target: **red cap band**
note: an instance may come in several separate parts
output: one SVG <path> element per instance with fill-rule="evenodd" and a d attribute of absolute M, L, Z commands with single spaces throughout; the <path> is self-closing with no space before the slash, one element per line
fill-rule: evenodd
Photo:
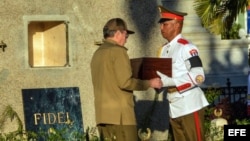
<path fill-rule="evenodd" d="M 178 20 L 182 20 L 185 18 L 183 16 L 175 15 L 177 14 L 167 13 L 161 13 L 162 18 L 161 16 L 161 18 L 174 19 Z"/>

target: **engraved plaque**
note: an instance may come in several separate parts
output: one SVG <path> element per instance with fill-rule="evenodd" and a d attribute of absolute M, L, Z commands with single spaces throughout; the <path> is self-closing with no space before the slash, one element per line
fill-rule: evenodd
<path fill-rule="evenodd" d="M 169 76 L 170 78 L 172 75 L 172 59 L 170 58 L 157 58 L 149 57 L 145 57 L 143 58 L 139 58 L 129 59 L 131 60 L 131 64 L 133 76 L 134 78 L 138 78 L 144 80 L 150 79 L 152 78 L 159 77 L 156 73 L 156 71 L 160 71 L 160 72 L 165 74 Z"/>
<path fill-rule="evenodd" d="M 62 138 L 72 141 L 75 137 L 71 135 L 77 135 L 77 134 L 81 135 L 84 133 L 82 117 L 82 112 L 81 107 L 79 87 L 63 87 L 61 88 L 42 88 L 22 89 L 23 102 L 24 114 L 26 130 L 31 131 L 37 133 L 43 133 L 43 136 L 38 137 L 37 141 L 48 141 L 49 137 L 51 131 L 55 130 L 63 133 Z"/>

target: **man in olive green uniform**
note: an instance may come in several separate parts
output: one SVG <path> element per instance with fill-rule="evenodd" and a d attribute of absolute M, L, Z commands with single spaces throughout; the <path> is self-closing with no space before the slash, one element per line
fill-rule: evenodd
<path fill-rule="evenodd" d="M 161 80 L 158 78 L 154 78 L 150 80 L 141 80 L 132 78 L 132 72 L 129 58 L 127 52 L 127 48 L 123 46 L 125 44 L 129 34 L 133 34 L 134 32 L 127 29 L 126 23 L 122 19 L 118 18 L 113 18 L 108 21 L 103 28 L 104 41 L 96 51 L 93 56 L 91 63 L 91 69 L 93 88 L 94 86 L 95 105 L 96 123 L 102 140 L 131 141 L 135 141 L 138 139 L 137 134 L 136 121 L 134 109 L 133 90 L 146 90 L 150 87 L 155 88 L 161 88 L 162 84 Z"/>

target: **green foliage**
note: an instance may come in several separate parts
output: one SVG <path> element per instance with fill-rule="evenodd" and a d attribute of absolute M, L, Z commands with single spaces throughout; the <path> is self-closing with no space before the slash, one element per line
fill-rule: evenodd
<path fill-rule="evenodd" d="M 223 141 L 224 139 L 224 137 L 222 136 L 224 133 L 224 131 L 222 127 L 219 127 L 211 126 L 209 134 L 207 134 L 207 138 L 210 138 L 211 141 Z"/>
<path fill-rule="evenodd" d="M 224 39 L 240 39 L 239 32 L 239 31 L 241 27 L 241 25 L 236 23 L 235 22 L 232 26 L 232 28 L 228 31 L 222 32 L 221 34 L 221 38 Z"/>
<path fill-rule="evenodd" d="M 223 116 L 222 114 L 221 118 L 227 119 L 228 124 L 234 124 L 236 123 L 238 125 L 250 125 L 250 119 L 247 119 L 246 116 L 240 116 L 239 111 L 241 111 L 243 109 L 241 103 L 244 107 L 244 103 L 239 102 L 231 103 L 228 100 L 228 98 L 221 99 L 219 103 L 215 105 L 213 104 L 216 99 L 220 96 L 222 90 L 214 88 L 210 88 L 205 91 L 205 95 L 207 99 L 210 104 L 206 110 L 205 113 L 205 135 L 207 140 L 212 141 L 223 141 L 223 139 L 221 139 L 221 135 L 223 131 L 224 130 L 220 128 L 222 127 L 217 127 L 214 125 L 213 124 L 212 120 L 215 119 L 214 113 L 214 109 L 218 109 L 218 108 L 223 110 Z M 235 105 L 239 106 L 238 108 L 236 107 L 235 109 Z M 246 118 L 241 118 L 244 117 Z"/>
<path fill-rule="evenodd" d="M 6 119 L 10 119 L 12 122 L 15 118 L 16 119 L 18 124 L 18 128 L 16 132 L 21 132 L 23 128 L 23 125 L 21 120 L 18 115 L 9 104 L 7 107 L 6 105 L 6 107 L 1 115 L 0 122 L 0 129 L 1 131 L 4 127 L 4 123 L 8 120 Z"/>
<path fill-rule="evenodd" d="M 3 141 L 21 141 L 27 139 L 24 137 L 23 130 L 23 125 L 21 120 L 16 111 L 14 111 L 12 107 L 8 105 L 9 106 L 6 106 L 1 115 L 0 120 L 0 130 L 3 130 L 5 127 L 5 123 L 9 118 L 11 121 L 16 120 L 18 125 L 18 129 L 15 131 L 7 133 L 0 133 L 0 140 Z"/>
<path fill-rule="evenodd" d="M 197 15 L 200 17 L 202 26 L 207 29 L 210 33 L 217 35 L 221 34 L 223 39 L 239 39 L 237 35 L 236 37 L 235 34 L 235 29 L 233 27 L 237 18 L 238 14 L 243 13 L 246 11 L 246 7 L 248 6 L 248 0 L 195 0 L 193 6 L 195 10 Z M 237 34 L 238 35 L 238 31 Z"/>
<path fill-rule="evenodd" d="M 214 110 L 214 106 L 213 104 L 216 99 L 220 96 L 221 92 L 222 91 L 216 88 L 209 88 L 204 92 L 207 99 L 210 105 L 206 108 L 205 113 L 205 122 L 204 120 L 205 134 L 206 138 L 212 138 L 217 135 L 217 132 L 214 132 L 212 135 L 210 132 L 212 127 L 211 122 L 211 115 L 213 114 Z"/>
<path fill-rule="evenodd" d="M 241 119 L 243 120 L 236 119 L 236 124 L 239 125 L 250 125 L 250 119 Z"/>
<path fill-rule="evenodd" d="M 204 92 L 207 99 L 210 105 L 220 96 L 221 92 L 222 91 L 216 88 L 211 88 L 213 87 L 209 88 Z"/>
<path fill-rule="evenodd" d="M 88 139 L 89 134 L 86 133 L 82 134 L 76 133 L 78 132 L 73 133 L 71 137 L 65 137 L 63 134 L 68 130 L 66 129 L 60 130 L 52 129 L 50 129 L 54 131 L 52 133 L 44 132 L 42 131 L 37 133 L 33 132 L 25 132 L 17 134 L 12 132 L 3 134 L 2 132 L 0 135 L 0 141 L 36 141 L 40 139 L 42 139 L 48 141 L 100 141 L 97 135 L 91 136 Z"/>

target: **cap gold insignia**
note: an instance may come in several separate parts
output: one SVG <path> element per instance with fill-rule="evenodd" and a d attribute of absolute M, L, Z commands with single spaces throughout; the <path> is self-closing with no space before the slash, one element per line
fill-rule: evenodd
<path fill-rule="evenodd" d="M 160 7 L 159 7 L 158 7 L 160 14 L 162 11 Z"/>

